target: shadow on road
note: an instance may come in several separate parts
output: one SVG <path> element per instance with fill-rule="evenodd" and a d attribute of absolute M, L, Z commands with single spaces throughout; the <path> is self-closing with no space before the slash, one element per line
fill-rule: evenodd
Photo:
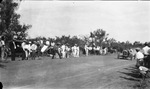
<path fill-rule="evenodd" d="M 128 68 L 124 68 L 124 69 L 129 71 L 125 72 L 118 71 L 119 73 L 127 75 L 127 77 L 121 76 L 119 77 L 121 78 L 132 81 L 141 81 L 139 80 L 141 77 L 139 73 L 137 68 L 135 67 L 130 67 Z"/>
<path fill-rule="evenodd" d="M 119 73 L 124 74 L 125 74 L 119 77 L 125 80 L 129 81 L 129 83 L 130 85 L 129 86 L 132 87 L 133 89 L 140 89 L 140 82 L 142 77 L 139 73 L 138 69 L 136 67 L 133 67 L 133 66 L 132 67 L 130 66 L 129 68 L 124 68 L 126 70 L 126 72 L 118 71 Z M 132 83 L 133 85 L 131 85 Z M 131 82 L 131 83 L 130 82 Z"/>
<path fill-rule="evenodd" d="M 128 71 L 127 72 L 123 72 L 119 71 L 118 72 L 126 75 L 133 78 L 137 79 L 141 78 L 141 77 L 137 68 L 135 67 L 128 67 L 130 68 L 123 68 Z"/>
<path fill-rule="evenodd" d="M 115 58 L 113 59 L 124 60 L 129 60 L 131 59 L 125 58 Z"/>
<path fill-rule="evenodd" d="M 119 77 L 125 80 L 129 81 L 129 83 L 130 85 L 128 85 L 134 89 L 149 89 L 149 86 L 147 86 L 141 87 L 141 83 L 142 77 L 137 68 L 132 66 L 131 68 L 131 66 L 128 68 L 123 68 L 127 71 L 126 72 L 118 71 L 119 73 L 123 74 L 123 75 Z M 134 85 L 131 85 L 132 83 Z M 148 82 L 147 84 L 149 84 Z M 148 78 L 148 80 L 149 80 L 149 79 Z"/>

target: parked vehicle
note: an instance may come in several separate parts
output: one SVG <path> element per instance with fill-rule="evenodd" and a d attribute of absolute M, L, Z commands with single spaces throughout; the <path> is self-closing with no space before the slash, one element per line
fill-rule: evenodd
<path fill-rule="evenodd" d="M 123 51 L 118 53 L 117 58 L 119 59 L 123 58 L 121 59 L 127 59 L 130 55 L 129 56 L 129 51 L 127 50 L 123 50 Z"/>

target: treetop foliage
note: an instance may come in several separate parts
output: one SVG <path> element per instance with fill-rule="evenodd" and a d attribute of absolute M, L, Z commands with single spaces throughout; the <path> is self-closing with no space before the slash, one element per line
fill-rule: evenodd
<path fill-rule="evenodd" d="M 0 14 L 1 18 L 0 27 L 0 35 L 1 35 L 5 36 L 5 40 L 8 41 L 12 39 L 15 34 L 18 38 L 19 39 L 24 39 L 26 38 L 28 34 L 27 35 L 27 30 L 32 27 L 31 25 L 21 24 L 20 25 L 19 19 L 21 16 L 21 15 L 15 12 L 18 8 L 19 6 L 19 2 L 20 4 L 22 0 L 18 0 L 18 2 L 16 2 L 12 0 L 3 0 L 0 6 Z"/>

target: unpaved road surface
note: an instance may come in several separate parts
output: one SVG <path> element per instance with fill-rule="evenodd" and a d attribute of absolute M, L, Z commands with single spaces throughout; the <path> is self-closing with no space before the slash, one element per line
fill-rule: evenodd
<path fill-rule="evenodd" d="M 113 54 L 112 55 L 102 56 L 93 56 L 76 58 L 62 59 L 52 59 L 49 57 L 43 57 L 43 58 L 39 60 L 35 60 L 17 61 L 6 63 L 1 63 L 0 68 L 0 80 L 4 85 L 4 89 L 139 89 L 140 78 L 138 78 L 138 73 L 136 73 L 135 64 L 135 60 L 131 61 L 132 60 L 116 59 L 117 55 Z M 147 89 L 149 89 L 148 86 Z"/>

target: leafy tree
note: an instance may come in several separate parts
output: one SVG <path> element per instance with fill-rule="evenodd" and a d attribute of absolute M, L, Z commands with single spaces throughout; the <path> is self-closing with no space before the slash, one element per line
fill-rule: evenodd
<path fill-rule="evenodd" d="M 19 3 L 17 3 L 22 1 L 20 0 L 17 1 L 19 2 L 16 2 L 12 0 L 3 0 L 0 6 L 1 11 L 0 12 L 1 17 L 0 30 L 0 35 L 4 35 L 5 36 L 5 40 L 7 41 L 11 40 L 14 35 L 18 36 L 18 39 L 24 39 L 27 35 L 29 33 L 25 32 L 27 31 L 27 29 L 31 28 L 31 25 L 21 24 L 20 23 L 18 19 L 22 16 L 20 15 L 15 12 L 18 8 Z"/>
<path fill-rule="evenodd" d="M 91 33 L 91 37 L 94 38 L 95 43 L 98 45 L 102 45 L 102 42 L 106 40 L 108 35 L 110 34 L 107 34 L 105 30 L 101 29 L 98 29 L 92 32 Z"/>

